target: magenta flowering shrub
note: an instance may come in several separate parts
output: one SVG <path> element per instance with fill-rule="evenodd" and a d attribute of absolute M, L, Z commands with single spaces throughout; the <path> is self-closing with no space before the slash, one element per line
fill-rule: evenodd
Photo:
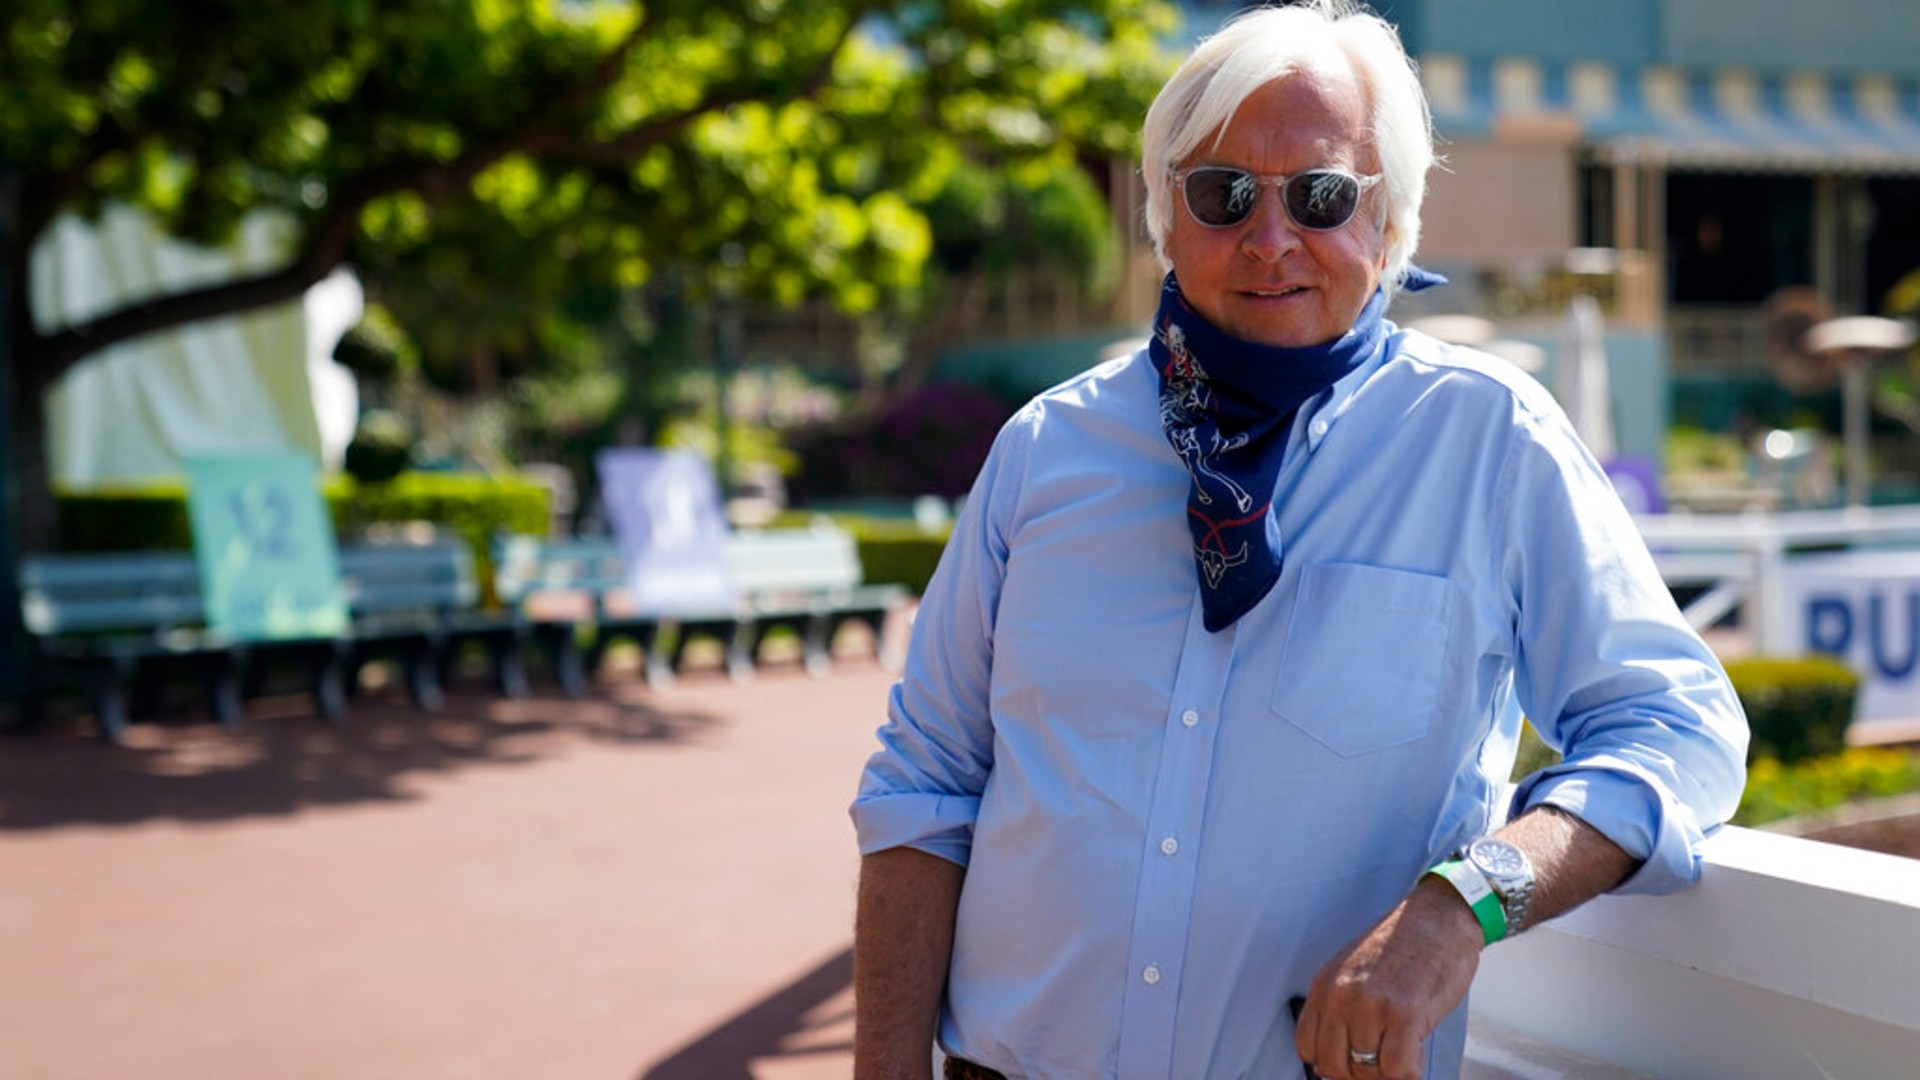
<path fill-rule="evenodd" d="M 932 494 L 951 499 L 967 493 L 1000 428 L 1015 408 L 989 392 L 959 382 L 933 382 L 890 398 L 876 410 L 799 433 L 794 445 L 801 458 L 800 472 L 790 487 L 795 502 L 853 496 L 913 496 Z"/>

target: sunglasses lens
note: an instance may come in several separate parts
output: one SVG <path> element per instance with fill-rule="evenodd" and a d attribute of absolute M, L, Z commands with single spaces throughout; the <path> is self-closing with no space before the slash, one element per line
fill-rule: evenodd
<path fill-rule="evenodd" d="M 1237 169 L 1218 167 L 1195 168 L 1187 173 L 1183 184 L 1188 210 L 1196 220 L 1207 226 L 1224 227 L 1235 225 L 1246 219 L 1254 208 L 1258 195 L 1259 181 L 1253 174 Z"/>
<path fill-rule="evenodd" d="M 1356 177 L 1345 173 L 1332 171 L 1310 171 L 1290 178 L 1283 187 L 1283 195 L 1287 212 L 1294 221 L 1303 228 L 1322 231 L 1338 228 L 1350 220 L 1357 208 L 1361 188 Z"/>
<path fill-rule="evenodd" d="M 1358 177 L 1335 170 L 1313 170 L 1287 178 L 1281 189 L 1285 208 L 1292 221 L 1301 228 L 1324 232 L 1339 228 L 1349 221 L 1357 209 L 1362 189 Z M 1208 166 L 1186 172 L 1182 183 L 1189 212 L 1199 223 L 1216 228 L 1235 226 L 1247 219 L 1256 205 L 1261 180 L 1253 174 L 1236 168 Z"/>

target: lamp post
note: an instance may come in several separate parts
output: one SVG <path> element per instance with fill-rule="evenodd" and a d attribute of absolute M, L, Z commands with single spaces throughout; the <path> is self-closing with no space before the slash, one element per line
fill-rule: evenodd
<path fill-rule="evenodd" d="M 1873 364 L 1880 358 L 1908 347 L 1916 340 L 1913 326 L 1905 321 L 1872 316 L 1851 316 L 1821 321 L 1808 329 L 1806 343 L 1809 352 L 1836 360 L 1841 366 L 1843 401 L 1843 435 L 1846 502 L 1851 507 L 1867 505 L 1869 480 L 1869 410 Z"/>
<path fill-rule="evenodd" d="M 0 432 L 0 698 L 13 696 L 21 689 L 23 636 L 20 620 L 19 567 L 20 503 L 12 426 L 18 423 L 16 412 L 24 404 L 16 400 L 15 369 L 21 358 L 12 355 L 13 338 L 11 290 L 26 285 L 7 280 L 15 262 L 9 255 L 16 240 L 17 182 L 14 169 L 0 157 L 0 425 L 7 425 Z M 26 403 L 26 407 L 39 408 L 39 403 Z"/>
<path fill-rule="evenodd" d="M 746 256 L 740 244 L 729 241 L 719 251 L 719 269 L 714 280 L 714 345 L 713 360 L 715 388 L 717 445 L 715 463 L 717 485 L 724 514 L 730 493 L 732 466 L 730 447 L 731 424 L 728 412 L 730 382 L 738 365 L 741 334 L 739 300 L 741 269 Z"/>

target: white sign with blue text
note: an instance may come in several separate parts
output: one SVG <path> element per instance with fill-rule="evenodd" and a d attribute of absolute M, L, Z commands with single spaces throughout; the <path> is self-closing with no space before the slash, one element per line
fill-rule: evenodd
<path fill-rule="evenodd" d="M 1849 664 L 1861 677 L 1861 691 L 1856 711 L 1856 728 L 1887 722 L 1920 720 L 1920 552 L 1888 550 L 1795 556 L 1786 563 L 1785 599 L 1798 625 L 1796 639 L 1805 651 L 1835 655 Z"/>

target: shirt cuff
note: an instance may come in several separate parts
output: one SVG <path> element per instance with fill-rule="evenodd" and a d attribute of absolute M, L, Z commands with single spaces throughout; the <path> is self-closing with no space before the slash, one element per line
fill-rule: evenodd
<path fill-rule="evenodd" d="M 1580 818 L 1642 863 L 1614 892 L 1621 893 L 1665 894 L 1697 883 L 1700 871 L 1699 846 L 1704 837 L 1692 814 L 1629 760 L 1604 757 L 1552 766 L 1521 780 L 1513 796 L 1512 817 L 1540 804 L 1552 805 Z"/>
<path fill-rule="evenodd" d="M 979 812 L 980 798 L 942 793 L 892 792 L 860 795 L 849 810 L 857 831 L 860 854 L 865 855 L 895 847 L 910 846 L 965 867 L 969 860 L 973 826 Z"/>
<path fill-rule="evenodd" d="M 1583 771 L 1562 774 L 1543 780 L 1529 795 L 1529 806 L 1552 805 L 1577 817 L 1593 827 L 1637 860 L 1644 862 L 1654 851 L 1654 834 L 1659 816 L 1658 801 L 1644 784 L 1611 773 L 1599 771 Z"/>

